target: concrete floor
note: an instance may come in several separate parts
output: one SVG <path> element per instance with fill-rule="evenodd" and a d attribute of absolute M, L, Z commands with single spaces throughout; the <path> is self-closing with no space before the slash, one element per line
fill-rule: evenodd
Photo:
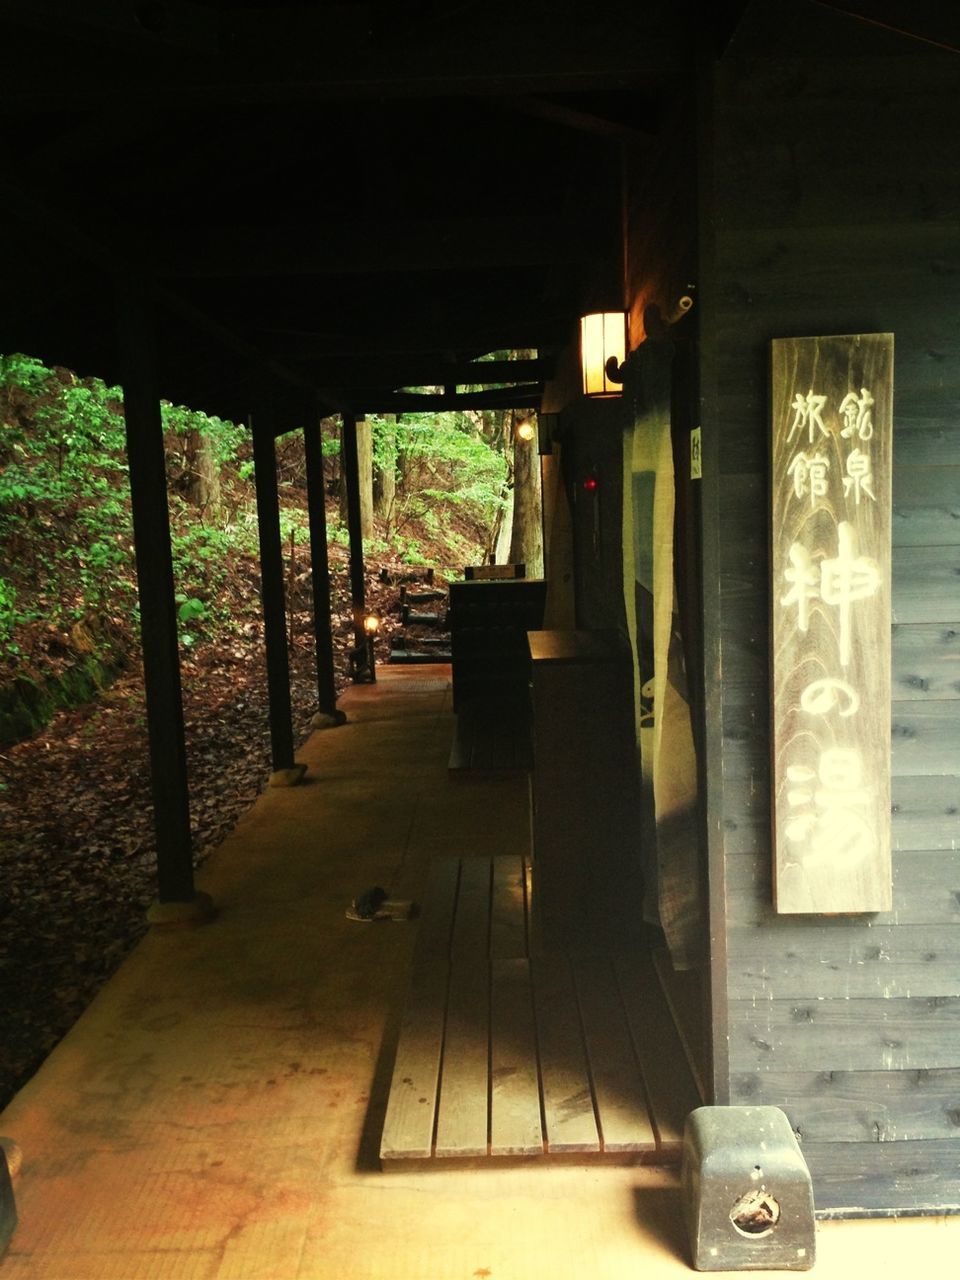
<path fill-rule="evenodd" d="M 633 1279 L 688 1275 L 676 1173 L 646 1168 L 579 1167 L 382 1174 L 376 1160 L 397 1025 L 416 925 L 349 923 L 344 908 L 358 891 L 379 882 L 397 896 L 417 896 L 428 859 L 447 854 L 516 852 L 528 837 L 525 775 L 448 780 L 445 764 L 453 730 L 444 668 L 390 668 L 375 687 L 354 687 L 342 700 L 351 722 L 313 737 L 298 755 L 310 768 L 304 786 L 266 792 L 206 866 L 198 884 L 214 896 L 220 916 L 208 926 L 149 934 L 0 1119 L 0 1132 L 21 1144 L 24 1165 L 16 1185 L 20 1224 L 0 1267 L 3 1280 L 419 1280 Z M 957 1276 L 960 1218 L 821 1224 L 816 1276 L 844 1278 L 921 1275 L 928 1280 Z"/>

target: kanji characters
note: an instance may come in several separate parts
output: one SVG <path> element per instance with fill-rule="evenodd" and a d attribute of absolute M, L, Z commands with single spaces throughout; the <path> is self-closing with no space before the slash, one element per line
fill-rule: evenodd
<path fill-rule="evenodd" d="M 855 436 L 862 441 L 867 441 L 873 436 L 872 409 L 874 399 L 867 388 L 861 388 L 860 398 L 853 392 L 846 394 L 839 407 L 839 412 L 845 424 L 840 433 L 843 438 L 849 439 Z"/>
<path fill-rule="evenodd" d="M 802 451 L 794 457 L 788 469 L 788 474 L 792 474 L 795 494 L 799 499 L 809 494 L 811 506 L 815 505 L 817 497 L 825 496 L 828 490 L 827 474 L 830 466 L 829 458 L 820 452 L 809 457 Z"/>
<path fill-rule="evenodd" d="M 855 498 L 856 505 L 859 505 L 861 492 L 866 493 L 872 500 L 877 501 L 872 486 L 873 482 L 872 465 L 869 455 L 858 448 L 854 448 L 847 457 L 846 464 L 846 475 L 843 481 L 845 496 L 848 496 L 852 488 Z"/>
<path fill-rule="evenodd" d="M 838 524 L 838 551 L 836 557 L 821 562 L 820 596 L 824 602 L 839 609 L 839 653 L 841 666 L 849 666 L 851 654 L 851 616 L 853 603 L 873 596 L 879 588 L 881 580 L 880 566 L 873 558 L 857 554 L 857 533 L 849 522 L 843 521 Z"/>
<path fill-rule="evenodd" d="M 788 437 L 788 442 L 793 439 L 794 435 L 806 429 L 808 433 L 808 444 L 813 445 L 815 438 L 817 428 L 823 436 L 828 436 L 829 432 L 821 417 L 822 412 L 828 397 L 814 393 L 812 389 L 804 396 L 798 392 L 793 401 L 794 418 Z"/>

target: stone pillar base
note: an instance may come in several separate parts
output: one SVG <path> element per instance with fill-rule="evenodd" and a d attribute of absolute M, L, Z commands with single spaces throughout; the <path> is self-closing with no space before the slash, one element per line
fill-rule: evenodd
<path fill-rule="evenodd" d="M 302 781 L 307 769 L 307 765 L 296 763 L 292 767 L 276 770 L 270 774 L 268 781 L 269 787 L 289 787 L 297 785 Z"/>
<path fill-rule="evenodd" d="M 191 900 L 183 902 L 154 902 L 147 911 L 147 921 L 151 926 L 163 928 L 207 923 L 215 917 L 217 911 L 209 894 L 197 891 Z"/>
<path fill-rule="evenodd" d="M 22 1151 L 19 1145 L 11 1138 L 4 1136 L 0 1136 L 0 1148 L 5 1156 L 8 1170 L 11 1180 L 16 1179 L 22 1164 Z"/>
<path fill-rule="evenodd" d="M 331 713 L 319 711 L 312 717 L 310 724 L 311 729 L 316 730 L 323 730 L 341 726 L 347 722 L 347 718 L 346 713 L 338 709 Z"/>

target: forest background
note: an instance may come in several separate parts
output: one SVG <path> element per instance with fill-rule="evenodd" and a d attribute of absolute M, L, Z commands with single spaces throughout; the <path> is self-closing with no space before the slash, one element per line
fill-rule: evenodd
<path fill-rule="evenodd" d="M 0 1107 L 38 1065 L 144 930 L 144 910 L 155 895 L 155 859 L 139 641 L 137 596 L 121 390 L 16 353 L 0 359 L 0 1001 L 7 1022 L 0 1050 Z M 270 772 L 252 448 L 247 426 L 165 402 L 163 420 L 185 715 L 195 861 L 201 862 L 255 799 Z M 498 559 L 525 562 L 534 574 L 542 565 L 536 446 L 516 442 L 517 410 L 369 417 L 358 430 L 368 606 L 382 615 L 381 661 L 401 623 L 397 583 L 419 568 L 432 568 L 439 582 L 462 576 L 463 566 Z M 303 434 L 296 430 L 276 441 L 295 734 L 304 738 L 317 705 Z M 345 685 L 353 631 L 347 529 L 338 418 L 321 423 L 337 687 Z"/>

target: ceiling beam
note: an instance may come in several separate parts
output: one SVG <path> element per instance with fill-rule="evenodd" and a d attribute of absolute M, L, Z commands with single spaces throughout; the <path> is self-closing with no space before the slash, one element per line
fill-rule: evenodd
<path fill-rule="evenodd" d="M 588 236 L 560 236 L 554 226 L 540 216 L 454 217 L 440 219 L 321 222 L 278 227 L 267 235 L 260 229 L 224 226 L 184 230 L 166 229 L 156 265 L 160 273 L 200 278 L 267 276 L 341 275 L 432 270 L 504 268 L 589 261 Z"/>
<path fill-rule="evenodd" d="M 655 127 L 644 128 L 595 112 L 543 97 L 518 95 L 497 100 L 494 105 L 513 114 L 523 115 L 542 120 L 576 131 L 618 142 L 625 142 L 635 145 L 650 146 L 655 137 Z"/>
<path fill-rule="evenodd" d="M 215 12 L 201 5 L 171 0 L 82 0 L 4 0 L 0 14 L 5 22 L 39 30 L 47 34 L 67 34 L 71 38 L 99 44 L 106 42 L 116 46 L 162 46 L 210 54 L 221 49 L 224 24 Z"/>
<path fill-rule="evenodd" d="M 144 275 L 141 262 L 125 259 L 121 253 L 41 201 L 0 177 L 0 199 L 5 203 L 7 212 L 22 221 L 27 221 L 35 228 L 40 227 L 67 251 L 104 272 L 110 278 L 133 278 Z M 155 302 L 234 355 L 239 357 L 263 376 L 273 378 L 319 396 L 334 410 L 340 407 L 336 393 L 316 386 L 303 374 L 291 368 L 280 359 L 265 352 L 256 344 L 176 292 L 161 285 L 150 284 L 149 291 Z"/>
<path fill-rule="evenodd" d="M 901 0 L 871 0 L 871 4 L 859 0 L 813 0 L 817 5 L 863 24 L 909 40 L 955 53 L 960 52 L 960 25 L 955 6 L 927 0 L 912 0 L 908 5 Z"/>
<path fill-rule="evenodd" d="M 385 389 L 392 391 L 403 388 L 465 386 L 476 387 L 523 382 L 542 382 L 554 377 L 555 361 L 550 355 L 533 359 L 503 360 L 474 360 L 412 355 L 395 357 L 376 356 L 331 358 L 317 361 L 298 361 L 298 366 L 320 383 L 330 386 L 351 386 L 359 395 L 371 389 L 379 394 Z"/>
<path fill-rule="evenodd" d="M 82 59 L 54 80 L 36 75 L 33 66 L 5 66 L 4 103 L 6 110 L 80 108 L 100 103 L 146 101 L 154 105 L 295 104 L 343 99 L 494 97 L 616 90 L 651 90 L 663 85 L 682 67 L 685 53 L 683 32 L 653 32 L 644 24 L 642 7 L 625 3 L 590 6 L 581 21 L 546 21 L 536 8 L 514 8 L 509 21 L 457 29 L 455 24 L 434 23 L 402 43 L 372 39 L 364 5 L 238 9 L 218 17 L 216 33 L 207 33 L 211 12 L 199 5 L 107 0 L 76 6 L 65 0 L 16 0 L 0 13 L 4 25 L 42 29 L 43 39 L 55 41 L 59 31 L 68 39 L 78 29 L 96 34 L 142 29 L 143 16 L 169 9 L 178 19 L 176 30 L 191 31 L 191 14 L 201 23 L 201 35 L 194 38 L 201 56 L 185 60 L 180 50 L 171 49 L 165 58 L 160 36 L 150 41 L 151 58 L 127 58 L 106 77 L 85 75 Z"/>
<path fill-rule="evenodd" d="M 558 314 L 534 314 L 515 307 L 498 315 L 473 314 L 462 308 L 459 314 L 431 321 L 425 317 L 412 322 L 385 324 L 375 332 L 310 331 L 288 328 L 258 328 L 257 339 L 259 345 L 297 363 L 350 357 L 363 358 L 370 362 L 386 357 L 416 356 L 439 360 L 461 351 L 483 352 L 532 349 L 552 352 L 569 338 L 570 316 Z"/>
<path fill-rule="evenodd" d="M 423 412 L 450 412 L 470 409 L 519 408 L 538 408 L 544 392 L 543 384 L 535 383 L 483 391 L 466 392 L 449 395 L 443 394 L 387 392 L 345 390 L 340 393 L 351 402 L 358 413 L 397 414 Z"/>

